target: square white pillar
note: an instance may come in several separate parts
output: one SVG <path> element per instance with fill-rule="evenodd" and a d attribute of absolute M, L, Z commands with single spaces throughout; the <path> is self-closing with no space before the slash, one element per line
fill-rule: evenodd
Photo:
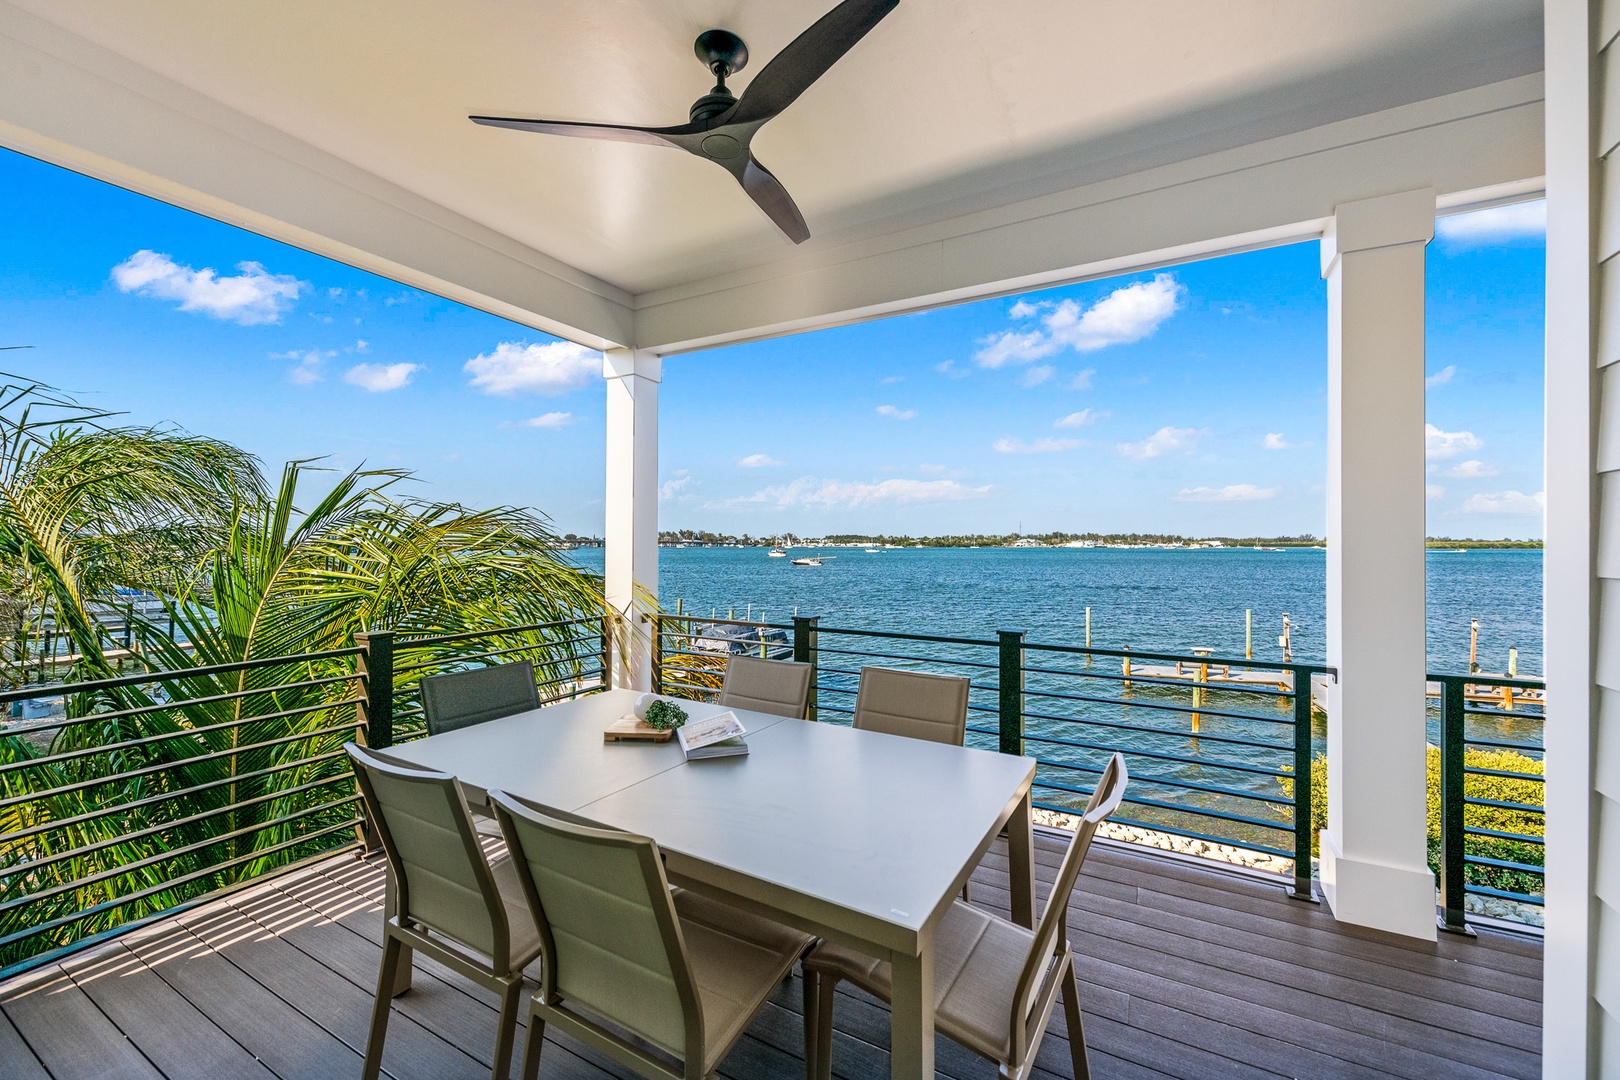
<path fill-rule="evenodd" d="M 1340 205 L 1322 243 L 1322 271 L 1328 285 L 1328 356 L 1327 661 L 1339 674 L 1328 690 L 1328 828 L 1321 833 L 1321 881 L 1325 897 L 1339 920 L 1429 940 L 1436 937 L 1436 884 L 1426 860 L 1426 729 L 1424 344 L 1425 247 L 1434 233 L 1435 191 L 1424 188 Z"/>
<path fill-rule="evenodd" d="M 647 690 L 651 688 L 651 625 L 644 602 L 656 598 L 658 586 L 658 391 L 661 378 L 661 358 L 647 351 L 617 349 L 604 352 L 604 375 L 607 380 L 604 584 L 607 602 L 618 616 L 626 650 L 612 672 L 613 687 Z"/>

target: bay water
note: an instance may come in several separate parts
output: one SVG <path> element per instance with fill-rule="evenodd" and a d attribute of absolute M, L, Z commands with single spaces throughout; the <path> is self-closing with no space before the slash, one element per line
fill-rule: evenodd
<path fill-rule="evenodd" d="M 969 745 L 997 746 L 994 638 L 999 630 L 1020 630 L 1028 643 L 1082 646 L 1090 607 L 1093 647 L 1181 653 L 1208 648 L 1217 656 L 1244 657 L 1246 612 L 1252 612 L 1254 661 L 1282 662 L 1278 636 L 1288 615 L 1294 663 L 1325 660 L 1325 552 L 1321 549 L 1192 549 L 824 548 L 820 567 L 796 567 L 761 548 L 667 548 L 660 548 L 659 593 L 663 609 L 695 616 L 788 623 L 795 614 L 820 616 L 820 626 L 970 638 L 984 646 L 951 646 L 820 635 L 822 719 L 847 721 L 862 663 L 874 663 L 973 676 Z M 1211 691 L 1194 714 L 1189 687 L 1126 681 L 1118 658 L 1094 658 L 1027 650 L 1026 702 L 1025 751 L 1039 759 L 1037 801 L 1059 810 L 1080 806 L 1111 749 L 1127 749 L 1134 773 L 1128 821 L 1281 853 L 1291 849 L 1292 702 L 1288 696 Z M 1472 619 L 1479 622 L 1479 666 L 1485 672 L 1506 672 L 1509 647 L 1516 648 L 1520 676 L 1541 674 L 1542 552 L 1533 548 L 1426 553 L 1428 670 L 1467 673 Z M 1473 718 L 1470 736 L 1539 742 L 1540 717 Z M 600 548 L 571 553 L 581 565 L 601 570 Z M 1325 750 L 1325 717 L 1318 711 L 1313 724 L 1314 750 Z M 1427 741 L 1438 744 L 1438 711 L 1429 708 Z M 818 549 L 794 549 L 795 558 Z"/>

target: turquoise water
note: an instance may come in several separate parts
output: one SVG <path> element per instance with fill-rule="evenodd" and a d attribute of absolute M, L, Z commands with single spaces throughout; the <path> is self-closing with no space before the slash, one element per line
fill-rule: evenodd
<path fill-rule="evenodd" d="M 1324 659 L 1325 555 L 1322 550 L 998 549 L 885 549 L 874 555 L 850 548 L 824 549 L 832 557 L 819 568 L 792 567 L 787 559 L 769 559 L 764 548 L 661 548 L 660 599 L 672 611 L 678 598 L 689 612 L 725 616 L 729 610 L 785 621 L 793 614 L 819 615 L 825 625 L 989 638 L 999 629 L 1024 630 L 1031 641 L 1084 644 L 1085 607 L 1092 607 L 1093 644 L 1097 647 L 1176 651 L 1205 646 L 1225 655 L 1243 655 L 1245 609 L 1253 609 L 1255 657 L 1281 659 L 1276 641 L 1284 612 L 1291 616 L 1294 657 L 1298 662 Z M 1518 647 L 1520 674 L 1541 674 L 1542 553 L 1538 550 L 1476 550 L 1461 554 L 1430 552 L 1427 557 L 1429 663 L 1431 670 L 1467 671 L 1470 618 L 1480 620 L 1480 663 L 1483 670 L 1506 671 L 1508 647 Z M 586 549 L 573 553 L 582 564 L 601 570 L 601 549 Z"/>
<path fill-rule="evenodd" d="M 1091 607 L 1094 647 L 1185 653 L 1196 647 L 1239 658 L 1244 653 L 1245 610 L 1253 610 L 1255 661 L 1281 661 L 1277 639 L 1285 612 L 1290 616 L 1295 662 L 1324 660 L 1325 556 L 1322 550 L 1002 549 L 826 549 L 821 568 L 794 567 L 759 548 L 662 548 L 659 555 L 662 605 L 697 616 L 787 622 L 795 613 L 821 616 L 821 625 L 992 640 L 998 630 L 1023 630 L 1029 643 L 1084 645 L 1086 607 Z M 1039 758 L 1037 799 L 1053 809 L 1082 805 L 1095 775 L 1115 747 L 1127 750 L 1133 775 L 1129 820 L 1282 852 L 1292 846 L 1287 774 L 1292 768 L 1292 702 L 1285 696 L 1211 690 L 1195 715 L 1189 686 L 1126 681 L 1119 660 L 1028 650 L 1026 684 L 1025 751 Z M 1517 646 L 1521 675 L 1541 672 L 1541 551 L 1508 550 L 1427 554 L 1429 670 L 1466 672 L 1471 618 L 1480 620 L 1480 667 L 1486 671 L 1505 671 L 1509 646 Z M 911 643 L 821 634 L 819 696 L 822 719 L 847 720 L 862 664 L 916 668 L 972 677 L 969 745 L 997 747 L 996 649 L 990 647 Z M 1470 720 L 1472 737 L 1539 740 L 1539 717 L 1487 718 Z M 599 570 L 601 550 L 583 550 L 578 561 Z M 1430 708 L 1427 735 L 1432 744 L 1439 740 L 1437 710 Z M 1325 719 L 1316 714 L 1313 743 L 1324 750 Z"/>

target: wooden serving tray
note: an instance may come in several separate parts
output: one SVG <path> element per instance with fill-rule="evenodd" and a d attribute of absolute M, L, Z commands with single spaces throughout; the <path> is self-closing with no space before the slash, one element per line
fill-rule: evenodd
<path fill-rule="evenodd" d="M 669 742 L 675 735 L 675 729 L 657 729 L 631 714 L 626 714 L 603 731 L 604 742 L 629 741 L 646 741 L 658 743 Z"/>

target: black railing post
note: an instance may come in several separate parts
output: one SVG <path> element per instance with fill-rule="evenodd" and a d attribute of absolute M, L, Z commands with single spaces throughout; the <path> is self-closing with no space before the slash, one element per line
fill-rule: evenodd
<path fill-rule="evenodd" d="M 1313 816 L 1314 793 L 1313 788 L 1312 700 L 1314 672 L 1307 668 L 1294 668 L 1293 672 L 1294 782 L 1293 826 L 1294 832 L 1294 884 L 1291 896 L 1298 900 L 1317 902 L 1313 889 L 1312 852 L 1315 835 Z"/>
<path fill-rule="evenodd" d="M 1024 631 L 998 631 L 999 651 L 999 748 L 1002 753 L 1022 756 L 1024 752 L 1023 740 L 1024 728 L 1024 680 L 1023 653 Z"/>
<path fill-rule="evenodd" d="M 817 666 L 816 633 L 819 617 L 805 617 L 794 615 L 793 620 L 793 662 L 808 664 L 812 667 L 807 702 L 806 719 L 814 723 L 818 719 L 817 694 L 819 674 Z"/>
<path fill-rule="evenodd" d="M 357 658 L 357 667 L 363 699 L 360 705 L 360 718 L 365 725 L 367 746 L 373 749 L 385 749 L 393 744 L 393 693 L 394 671 L 393 657 L 394 631 L 375 631 L 355 634 L 355 643 L 362 651 Z"/>
<path fill-rule="evenodd" d="M 1440 882 L 1444 913 L 1441 929 L 1456 933 L 1469 934 L 1465 908 L 1466 878 L 1464 813 L 1466 684 L 1462 678 L 1441 677 L 1441 742 L 1440 829 L 1441 839 Z"/>
<path fill-rule="evenodd" d="M 651 676 L 653 693 L 664 694 L 663 660 L 664 644 L 664 617 L 661 612 L 653 614 L 652 623 Z"/>
<path fill-rule="evenodd" d="M 601 620 L 600 663 L 601 670 L 600 677 L 601 689 L 612 689 L 612 670 L 614 617 L 611 612 L 603 615 Z"/>

